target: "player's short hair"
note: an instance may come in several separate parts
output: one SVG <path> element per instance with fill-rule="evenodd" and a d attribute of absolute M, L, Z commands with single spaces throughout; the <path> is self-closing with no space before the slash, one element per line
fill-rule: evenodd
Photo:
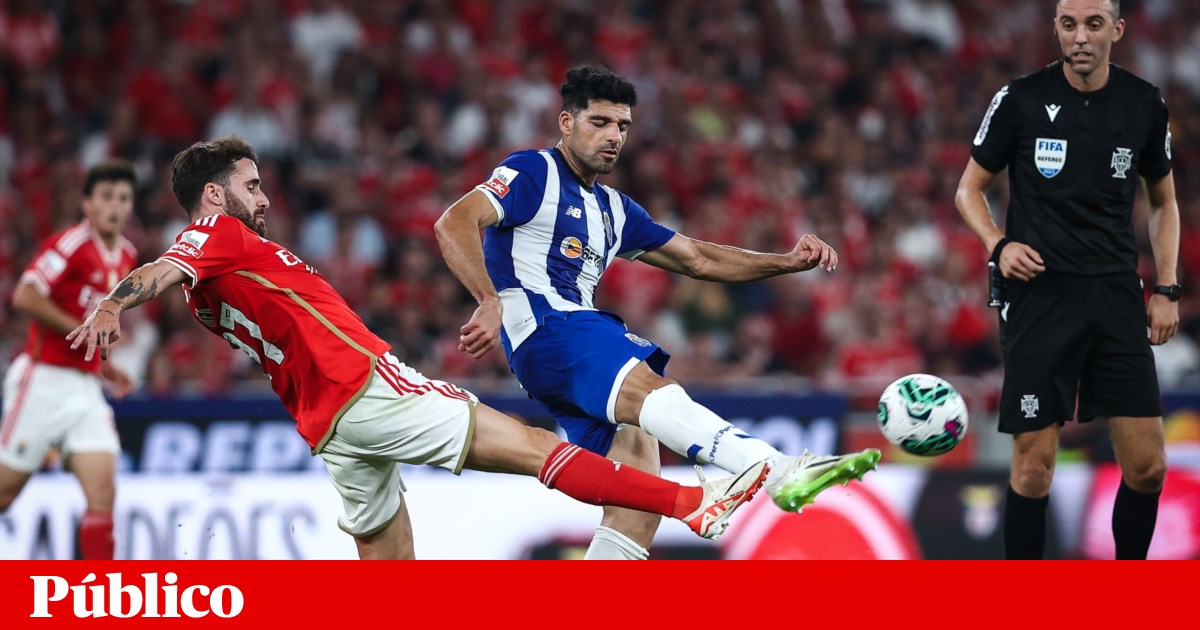
<path fill-rule="evenodd" d="M 136 189 L 137 179 L 133 166 L 127 160 L 113 159 L 97 164 L 89 169 L 86 175 L 82 189 L 83 196 L 90 196 L 97 184 L 104 182 L 116 182 L 125 181 L 129 183 L 132 188 Z"/>
<path fill-rule="evenodd" d="M 635 86 L 630 82 L 602 66 L 585 65 L 572 68 L 566 73 L 566 81 L 559 87 L 562 98 L 562 110 L 575 114 L 588 107 L 590 100 L 605 100 L 619 104 L 626 104 L 633 108 L 637 102 L 637 94 Z"/>
<path fill-rule="evenodd" d="M 257 165 L 259 160 L 252 147 L 237 135 L 229 135 L 206 142 L 198 142 L 177 154 L 173 160 L 171 182 L 172 190 L 178 202 L 190 217 L 198 210 L 205 184 L 212 182 L 224 187 L 229 185 L 229 178 L 234 169 L 234 164 L 241 159 L 249 159 Z"/>
<path fill-rule="evenodd" d="M 1107 0 L 1110 4 L 1112 11 L 1111 11 L 1114 21 L 1120 19 L 1120 0 Z M 1062 0 L 1055 0 L 1055 9 L 1061 4 Z"/>

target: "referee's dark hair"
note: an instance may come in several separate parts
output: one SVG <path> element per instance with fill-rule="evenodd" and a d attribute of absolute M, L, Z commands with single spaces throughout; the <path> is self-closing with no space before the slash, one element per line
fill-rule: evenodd
<path fill-rule="evenodd" d="M 603 66 L 584 65 L 572 68 L 566 73 L 566 81 L 559 87 L 562 98 L 562 111 L 567 111 L 574 115 L 587 108 L 591 100 L 606 100 L 614 103 L 635 106 L 637 102 L 637 92 L 633 84 Z"/>

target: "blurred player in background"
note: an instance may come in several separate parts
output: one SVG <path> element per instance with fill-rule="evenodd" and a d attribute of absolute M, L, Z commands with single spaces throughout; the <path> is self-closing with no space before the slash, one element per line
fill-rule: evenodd
<path fill-rule="evenodd" d="M 620 318 L 593 308 L 593 294 L 603 272 L 618 255 L 699 279 L 721 282 L 745 282 L 819 268 L 832 272 L 839 264 L 836 252 L 817 237 L 805 234 L 788 254 L 767 254 L 694 240 L 654 222 L 644 208 L 620 192 L 596 182 L 598 175 L 612 172 L 630 128 L 637 95 L 633 84 L 603 68 L 582 65 L 569 71 L 561 87 L 562 107 L 558 120 L 562 139 L 554 149 L 519 151 L 505 159 L 488 180 L 453 204 L 437 223 L 437 235 L 447 264 L 480 304 L 462 331 L 460 349 L 479 359 L 500 342 L 521 385 L 560 423 L 573 444 L 650 472 L 659 472 L 658 440 L 681 455 L 734 472 L 764 460 L 772 464 L 765 488 L 782 509 L 798 511 L 820 491 L 873 469 L 881 454 L 873 449 L 846 456 L 785 456 L 767 443 L 743 432 L 692 400 L 678 384 L 662 375 L 669 357 L 661 348 L 627 330 Z M 609 507 L 585 557 L 599 559 L 644 559 L 658 525 L 657 517 Z M 488 231 L 482 244 L 479 231 Z"/>
<path fill-rule="evenodd" d="M 1010 488 L 1005 509 L 1004 538 L 1009 559 L 1041 559 L 1044 554 L 1046 513 L 1061 426 L 1077 413 L 1080 423 L 1105 416 L 1123 478 L 1114 503 L 1112 523 L 1117 559 L 1145 559 L 1155 527 L 1159 496 L 1166 473 L 1160 392 L 1151 344 L 1165 344 L 1178 330 L 1180 286 L 1176 277 L 1181 223 L 1172 174 L 1167 108 L 1157 87 L 1109 62 L 1111 47 L 1125 33 L 1118 0 L 1060 0 L 1053 25 L 1064 57 L 1032 74 L 1014 80 L 996 94 L 980 126 L 956 196 L 959 212 L 988 248 L 1008 295 L 998 296 L 1005 374 L 1000 406 L 1000 430 L 1014 435 Z M 1148 303 L 1144 299 L 1133 220 L 1133 207 L 1139 180 L 1144 184 L 1150 205 L 1149 232 L 1159 278 Z M 985 194 L 998 173 L 1007 167 L 1012 190 L 1004 233 L 992 221 Z"/>
<path fill-rule="evenodd" d="M 703 538 L 719 536 L 736 508 L 754 496 L 769 471 L 765 462 L 751 462 L 734 477 L 691 487 L 674 484 L 561 442 L 548 431 L 527 426 L 478 402 L 476 396 L 449 383 L 429 379 L 397 360 L 319 273 L 284 247 L 266 239 L 267 197 L 262 190 L 254 149 L 234 135 L 195 145 L 177 154 L 172 165 L 172 190 L 192 221 L 165 254 L 124 278 L 71 335 L 73 349 L 86 342 L 88 361 L 99 347 L 102 360 L 120 334 L 119 313 L 159 296 L 166 288 L 180 283 L 194 316 L 211 332 L 225 339 L 259 364 L 313 452 L 322 456 L 345 505 L 339 525 L 355 538 L 361 558 L 412 558 L 414 549 L 398 464 L 429 464 L 459 473 L 463 468 L 537 476 L 541 482 L 576 499 L 598 505 L 615 505 L 681 519 Z"/>
<path fill-rule="evenodd" d="M 27 345 L 8 370 L 4 384 L 3 423 L 0 429 L 0 512 L 7 510 L 53 447 L 57 447 L 82 486 L 87 506 L 79 531 L 79 549 L 84 559 L 112 559 L 114 552 L 113 517 L 116 461 L 120 448 L 111 408 L 103 396 L 101 377 L 108 380 L 117 399 L 125 396 L 133 388 L 129 377 L 118 368 L 71 350 L 65 335 L 80 325 L 84 316 L 136 265 L 136 250 L 121 234 L 132 212 L 136 179 L 130 164 L 107 161 L 90 169 L 83 184 L 83 221 L 50 237 L 21 277 L 12 301 L 16 309 L 31 317 Z"/>

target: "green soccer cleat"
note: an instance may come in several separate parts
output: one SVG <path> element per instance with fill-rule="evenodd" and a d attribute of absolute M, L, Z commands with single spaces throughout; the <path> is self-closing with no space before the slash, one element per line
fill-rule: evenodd
<path fill-rule="evenodd" d="M 781 475 L 773 482 L 768 482 L 764 489 L 779 508 L 791 512 L 799 512 L 807 505 L 812 504 L 817 495 L 836 484 L 847 485 L 851 479 L 861 480 L 866 473 L 875 469 L 881 458 L 881 451 L 877 449 L 867 449 L 859 452 L 843 455 L 817 456 L 806 452 L 798 457 L 791 458 L 790 463 L 781 466 Z"/>

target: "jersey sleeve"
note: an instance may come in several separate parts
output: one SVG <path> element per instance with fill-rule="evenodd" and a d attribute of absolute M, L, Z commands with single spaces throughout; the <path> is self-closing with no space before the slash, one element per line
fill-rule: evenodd
<path fill-rule="evenodd" d="M 1013 154 L 1017 127 L 1019 120 L 1019 110 L 1011 93 L 1012 87 L 1011 82 L 995 94 L 984 116 L 973 142 L 971 155 L 980 166 L 992 173 L 998 173 L 1008 166 Z"/>
<path fill-rule="evenodd" d="M 30 283 L 42 296 L 49 296 L 55 287 L 66 277 L 69 264 L 69 258 L 52 245 L 44 248 L 25 269 L 20 278 L 20 283 Z"/>
<path fill-rule="evenodd" d="M 1166 176 L 1171 170 L 1171 136 L 1169 124 L 1169 113 L 1160 91 L 1156 89 L 1152 106 L 1152 119 L 1150 132 L 1146 144 L 1141 151 L 1141 158 L 1139 164 L 1139 175 L 1149 180 L 1156 180 Z"/>
<path fill-rule="evenodd" d="M 223 215 L 210 215 L 191 224 L 177 236 L 175 244 L 158 258 L 178 268 L 191 278 L 191 287 L 204 280 L 230 272 L 237 268 L 244 254 L 244 231 L 239 221 L 235 218 Z"/>
<path fill-rule="evenodd" d="M 620 198 L 625 210 L 625 221 L 622 229 L 621 242 L 617 255 L 630 260 L 634 260 L 646 252 L 655 250 L 664 245 L 675 235 L 675 231 L 655 222 L 644 208 L 624 194 L 620 194 Z"/>
<path fill-rule="evenodd" d="M 522 151 L 509 156 L 495 169 L 486 181 L 478 185 L 476 189 L 482 191 L 496 209 L 499 219 L 495 225 L 501 227 L 515 227 L 531 221 L 541 205 L 544 194 L 550 162 L 537 151 Z"/>

